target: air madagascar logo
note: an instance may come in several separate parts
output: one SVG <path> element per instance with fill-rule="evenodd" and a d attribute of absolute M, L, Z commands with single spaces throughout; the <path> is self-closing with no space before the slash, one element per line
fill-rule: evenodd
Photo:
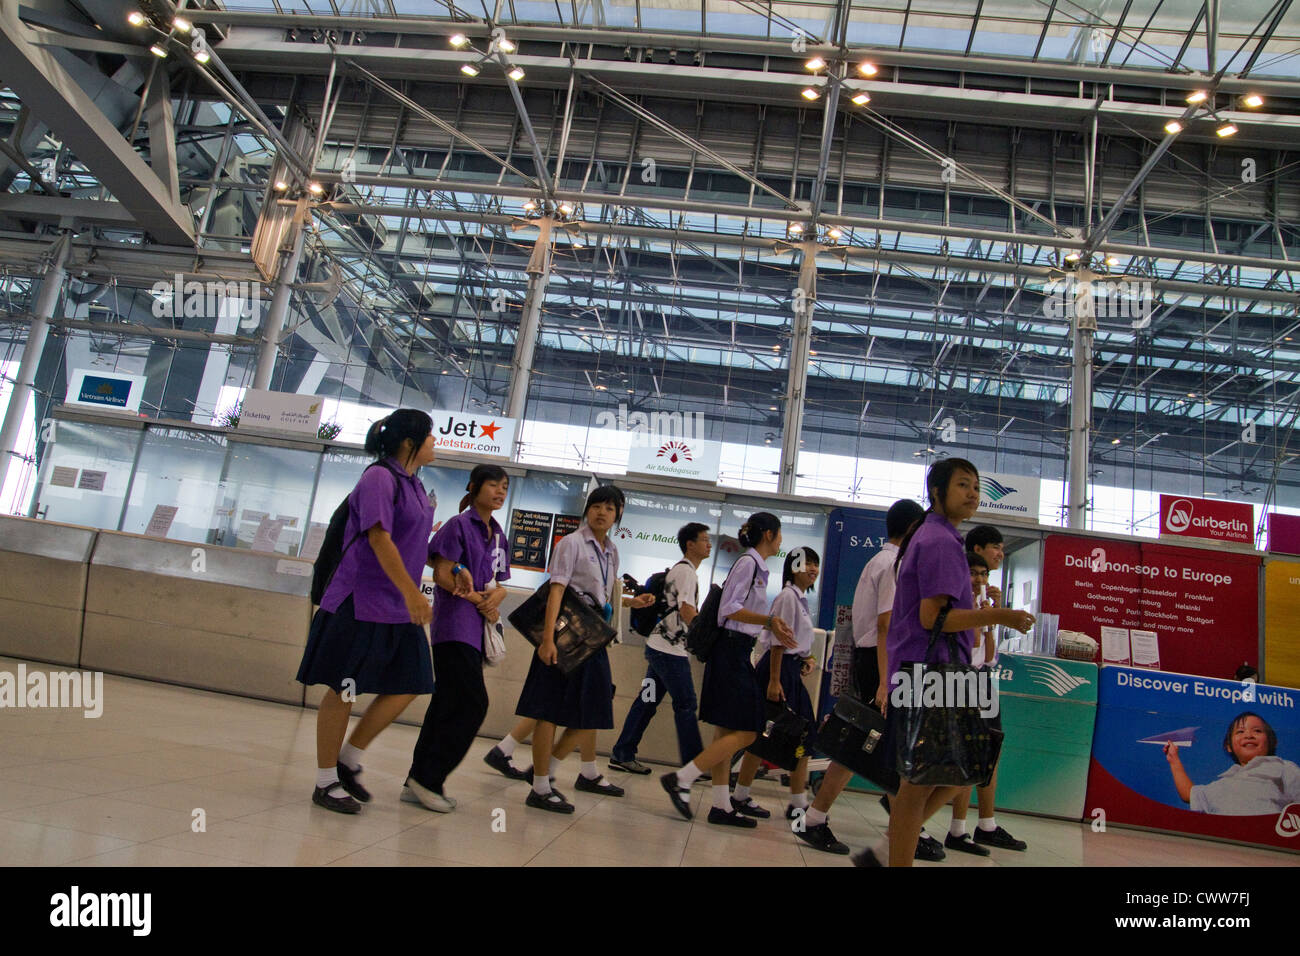
<path fill-rule="evenodd" d="M 629 540 L 633 538 L 634 532 L 629 528 L 621 525 L 612 535 L 617 539 L 624 539 Z"/>
<path fill-rule="evenodd" d="M 984 493 L 991 502 L 997 502 L 1008 495 L 1015 493 L 1017 489 L 1004 485 L 992 478 L 985 477 L 981 479 L 981 482 Z"/>
<path fill-rule="evenodd" d="M 670 463 L 677 464 L 682 460 L 687 461 L 693 461 L 693 456 L 690 448 L 682 442 L 670 441 L 661 446 L 658 450 L 656 457 L 661 458 L 667 458 Z"/>

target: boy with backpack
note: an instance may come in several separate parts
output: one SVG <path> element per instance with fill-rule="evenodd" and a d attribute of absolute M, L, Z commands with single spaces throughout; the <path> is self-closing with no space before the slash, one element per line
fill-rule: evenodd
<path fill-rule="evenodd" d="M 636 760 L 637 748 L 665 692 L 671 697 L 679 747 L 683 763 L 703 749 L 696 716 L 697 702 L 685 640 L 686 630 L 698 611 L 698 567 L 711 553 L 711 543 L 707 526 L 696 521 L 681 527 L 677 537 L 684 558 L 664 573 L 653 575 L 646 588 L 654 593 L 661 586 L 662 594 L 646 617 L 632 616 L 632 627 L 647 636 L 645 654 L 648 664 L 646 675 L 629 711 L 622 732 L 611 753 L 610 769 L 648 775 L 652 769 Z"/>

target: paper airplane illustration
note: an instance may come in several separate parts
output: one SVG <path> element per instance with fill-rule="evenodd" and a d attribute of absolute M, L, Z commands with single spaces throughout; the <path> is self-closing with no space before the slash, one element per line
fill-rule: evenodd
<path fill-rule="evenodd" d="M 1164 745 L 1171 742 L 1180 747 L 1191 746 L 1194 740 L 1195 731 L 1199 730 L 1199 726 L 1181 728 L 1168 732 L 1155 735 L 1138 740 L 1137 743 L 1142 743 Z"/>

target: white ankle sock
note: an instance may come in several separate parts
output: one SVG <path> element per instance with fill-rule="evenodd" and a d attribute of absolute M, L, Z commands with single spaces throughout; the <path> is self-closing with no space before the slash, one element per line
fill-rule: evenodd
<path fill-rule="evenodd" d="M 712 788 L 712 804 L 714 808 L 730 812 L 732 810 L 731 801 L 731 794 L 728 786 L 724 785 L 721 786 L 715 785 Z"/>
<path fill-rule="evenodd" d="M 325 788 L 328 796 L 337 797 L 347 796 L 346 791 L 341 787 L 336 767 L 329 768 L 318 768 L 316 787 Z"/>
<path fill-rule="evenodd" d="M 703 772 L 697 768 L 694 762 L 688 762 L 682 768 L 677 771 L 678 785 L 680 789 L 689 789 L 693 782 L 701 776 Z"/>
<path fill-rule="evenodd" d="M 796 794 L 791 794 L 790 803 L 796 808 L 805 809 L 810 805 L 806 791 Z"/>
<path fill-rule="evenodd" d="M 738 802 L 743 803 L 749 799 L 750 793 L 750 787 L 741 785 L 738 784 L 734 789 L 733 795 Z"/>
<path fill-rule="evenodd" d="M 589 780 L 600 780 L 601 774 L 597 767 L 597 763 L 594 761 L 588 762 L 583 760 L 580 771 L 581 775 Z"/>
<path fill-rule="evenodd" d="M 364 750 L 356 747 L 349 743 L 345 743 L 340 751 L 338 761 L 354 772 L 360 768 L 361 764 L 361 758 L 364 754 Z"/>
<path fill-rule="evenodd" d="M 960 838 L 966 835 L 966 822 L 963 818 L 962 820 L 954 819 L 950 822 L 949 835 Z"/>
<path fill-rule="evenodd" d="M 989 832 L 995 831 L 997 829 L 997 825 L 995 821 L 995 817 L 991 817 L 987 818 L 980 818 L 978 822 L 979 829 Z"/>
<path fill-rule="evenodd" d="M 550 780 L 547 777 L 535 775 L 532 787 L 534 792 L 541 796 L 548 796 L 552 791 Z"/>
<path fill-rule="evenodd" d="M 821 825 L 827 822 L 828 814 L 817 810 L 814 808 L 809 808 L 805 816 L 805 821 L 808 827 L 812 827 Z"/>
<path fill-rule="evenodd" d="M 508 758 L 512 756 L 519 743 L 509 733 L 497 746 L 500 751 Z"/>

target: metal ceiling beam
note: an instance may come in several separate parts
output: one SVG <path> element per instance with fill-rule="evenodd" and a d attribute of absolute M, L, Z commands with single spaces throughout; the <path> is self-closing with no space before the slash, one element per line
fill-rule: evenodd
<path fill-rule="evenodd" d="M 49 51 L 30 42 L 30 29 L 17 19 L 17 4 L 0 4 L 0 61 L 5 81 L 40 118 L 59 134 L 65 143 L 157 242 L 185 245 L 194 241 L 193 215 L 170 196 L 164 184 Z"/>

